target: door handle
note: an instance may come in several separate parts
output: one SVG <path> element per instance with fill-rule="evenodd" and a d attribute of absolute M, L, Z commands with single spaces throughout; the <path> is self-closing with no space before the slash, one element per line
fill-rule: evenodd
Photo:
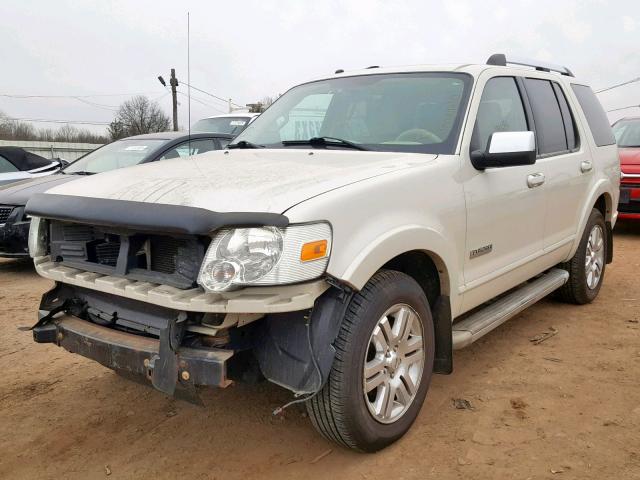
<path fill-rule="evenodd" d="M 545 175 L 542 173 L 534 173 L 527 176 L 527 184 L 529 188 L 535 188 L 542 185 L 545 181 Z"/>
<path fill-rule="evenodd" d="M 580 167 L 582 173 L 586 173 L 592 170 L 593 166 L 592 162 L 590 161 L 582 161 Z"/>

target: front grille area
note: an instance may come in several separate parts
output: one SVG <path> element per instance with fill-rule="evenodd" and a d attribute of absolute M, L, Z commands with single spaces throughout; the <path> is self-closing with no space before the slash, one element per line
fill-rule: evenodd
<path fill-rule="evenodd" d="M 10 216 L 14 208 L 15 207 L 10 207 L 0 206 L 0 224 L 2 224 L 6 222 Z"/>
<path fill-rule="evenodd" d="M 195 286 L 199 269 L 208 243 L 208 239 L 193 237 L 176 237 L 165 235 L 150 234 L 56 221 L 50 221 L 50 252 L 52 260 L 59 263 L 88 271 L 138 280 L 163 284 L 185 289 Z"/>

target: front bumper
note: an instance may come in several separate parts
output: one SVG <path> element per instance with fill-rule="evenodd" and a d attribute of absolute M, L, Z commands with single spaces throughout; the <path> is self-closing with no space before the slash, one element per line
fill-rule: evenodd
<path fill-rule="evenodd" d="M 10 216 L 5 223 L 0 223 L 0 257 L 7 257 L 12 258 L 29 256 L 28 245 L 28 240 L 30 220 L 23 221 L 24 211 L 24 207 L 15 207 Z"/>
<path fill-rule="evenodd" d="M 49 256 L 34 258 L 36 270 L 40 275 L 54 281 L 111 294 L 180 311 L 211 313 L 239 313 L 243 314 L 262 313 L 277 313 L 306 310 L 313 307 L 315 300 L 329 288 L 329 284 L 323 280 L 298 284 L 276 286 L 250 287 L 233 291 L 217 293 L 204 292 L 201 288 L 183 290 L 174 287 L 85 271 L 61 265 L 52 261 Z"/>
<path fill-rule="evenodd" d="M 640 178 L 623 179 L 623 180 L 620 186 L 620 198 L 618 206 L 619 218 L 622 219 L 640 219 Z"/>
<path fill-rule="evenodd" d="M 169 394 L 180 390 L 193 391 L 195 386 L 209 386 L 226 387 L 231 383 L 227 377 L 227 361 L 234 355 L 233 351 L 213 348 L 201 349 L 180 347 L 175 353 L 161 344 L 162 340 L 129 333 L 98 325 L 71 315 L 61 315 L 48 323 L 36 326 L 33 330 L 34 340 L 39 343 L 53 343 L 69 351 L 94 360 L 105 366 L 141 381 Z M 174 388 L 161 388 L 168 385 Z"/>

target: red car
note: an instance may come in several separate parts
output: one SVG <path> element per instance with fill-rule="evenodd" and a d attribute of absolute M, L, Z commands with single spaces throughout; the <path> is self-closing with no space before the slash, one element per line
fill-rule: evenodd
<path fill-rule="evenodd" d="M 632 118 L 624 118 L 616 122 L 612 127 L 616 138 L 619 149 L 619 154 L 621 165 L 621 181 L 620 198 L 618 208 L 619 214 L 619 218 L 640 219 L 640 117 L 634 117 Z"/>

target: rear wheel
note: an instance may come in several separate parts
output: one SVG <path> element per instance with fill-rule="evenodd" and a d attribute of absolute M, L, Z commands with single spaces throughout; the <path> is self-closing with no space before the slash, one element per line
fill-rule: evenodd
<path fill-rule="evenodd" d="M 319 394 L 307 403 L 309 415 L 316 429 L 329 440 L 353 449 L 370 452 L 380 450 L 400 438 L 411 426 L 418 414 L 427 392 L 432 373 L 435 347 L 432 319 L 427 299 L 421 287 L 409 276 L 395 271 L 382 271 L 377 273 L 351 301 L 336 341 L 336 356 L 328 380 Z"/>
<path fill-rule="evenodd" d="M 560 268 L 567 270 L 570 275 L 566 284 L 557 291 L 560 299 L 569 303 L 584 304 L 592 302 L 598 294 L 604 278 L 606 263 L 607 242 L 606 227 L 604 218 L 599 210 L 593 209 L 588 220 L 579 246 L 574 256 L 567 262 L 560 264 Z"/>

